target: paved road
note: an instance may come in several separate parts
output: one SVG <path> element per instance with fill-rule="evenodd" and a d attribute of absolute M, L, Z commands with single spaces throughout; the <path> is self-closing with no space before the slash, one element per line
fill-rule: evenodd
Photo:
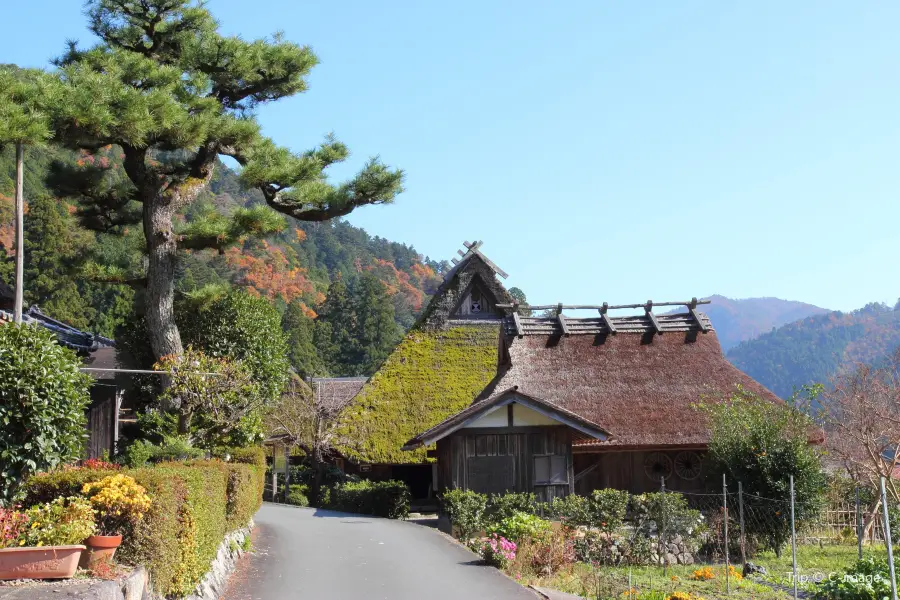
<path fill-rule="evenodd" d="M 476 556 L 434 530 L 413 523 L 366 517 L 322 510 L 265 504 L 255 517 L 257 528 L 254 534 L 254 552 L 244 558 L 222 600 L 354 600 L 358 599 L 425 600 L 477 599 L 482 600 L 535 600 L 537 596 L 492 568 L 479 565 Z"/>

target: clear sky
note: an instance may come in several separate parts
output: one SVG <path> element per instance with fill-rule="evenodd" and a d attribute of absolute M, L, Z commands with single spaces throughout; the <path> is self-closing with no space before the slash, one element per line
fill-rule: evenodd
<path fill-rule="evenodd" d="M 717 293 L 733 297 L 775 296 L 847 311 L 874 300 L 894 303 L 900 294 L 900 35 L 900 3 L 892 1 L 614 2 L 586 1 L 386 1 L 209 0 L 225 31 L 251 38 L 282 30 L 290 40 L 311 45 L 322 61 L 310 78 L 310 92 L 259 110 L 265 133 L 300 152 L 332 130 L 355 152 L 350 164 L 334 171 L 335 178 L 348 175 L 372 154 L 407 171 L 406 191 L 392 206 L 364 208 L 349 218 L 370 233 L 409 244 L 433 258 L 451 258 L 464 240 L 482 239 L 484 252 L 511 275 L 507 283 L 524 289 L 532 303 L 617 303 L 674 300 Z M 4 1 L 0 61 L 38 67 L 62 51 L 66 37 L 89 41 L 79 0 Z"/>

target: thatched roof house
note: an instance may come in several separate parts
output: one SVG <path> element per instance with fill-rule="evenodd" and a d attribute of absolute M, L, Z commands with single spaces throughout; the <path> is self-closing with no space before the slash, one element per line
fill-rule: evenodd
<path fill-rule="evenodd" d="M 533 491 L 542 499 L 609 486 L 639 492 L 656 490 L 664 477 L 670 489 L 692 490 L 702 485 L 703 455 L 711 435 L 698 403 L 730 397 L 739 385 L 773 403 L 781 400 L 726 361 L 711 323 L 697 308 L 705 302 L 669 303 L 683 306 L 681 313 L 655 315 L 653 302 L 617 307 L 530 307 L 550 310 L 551 316 L 525 317 L 498 279 L 506 274 L 482 254 L 478 242 L 467 247 L 420 319 L 374 376 L 367 381 L 346 411 L 342 425 L 349 442 L 339 451 L 352 461 L 347 466 L 379 478 L 393 477 L 407 480 L 418 498 L 453 486 L 495 493 L 504 490 Z M 596 308 L 596 318 L 568 318 L 563 310 Z M 644 309 L 635 316 L 611 316 L 616 309 Z"/>
<path fill-rule="evenodd" d="M 385 362 L 364 386 L 343 415 L 344 438 L 350 440 L 338 449 L 357 466 L 347 465 L 350 472 L 356 468 L 379 477 L 402 477 L 412 484 L 414 494 L 423 497 L 431 486 L 432 471 L 425 448 L 406 453 L 400 449 L 407 439 L 464 408 L 488 385 L 497 373 L 498 346 L 504 313 L 495 306 L 499 303 L 509 303 L 513 300 L 498 279 L 507 275 L 480 251 L 480 242 L 468 244 L 417 322 Z"/>
<path fill-rule="evenodd" d="M 640 492 L 659 488 L 661 476 L 672 489 L 692 489 L 701 483 L 703 452 L 709 441 L 709 429 L 696 404 L 730 397 L 739 385 L 769 401 L 782 403 L 776 396 L 726 361 L 709 319 L 697 311 L 695 302 L 684 313 L 656 316 L 648 304 L 643 315 L 610 318 L 605 311 L 598 318 L 578 319 L 563 317 L 530 318 L 507 314 L 499 344 L 500 359 L 497 374 L 470 406 L 409 440 L 405 447 L 411 449 L 436 443 L 442 487 L 473 487 L 473 481 L 486 492 L 512 488 L 533 491 L 546 498 L 601 487 L 615 487 Z M 552 430 L 567 440 L 560 447 L 535 453 L 533 440 Z M 557 472 L 541 475 L 534 460 L 553 454 Z M 527 409 L 532 418 L 518 418 L 515 412 Z M 510 478 L 500 476 L 499 470 L 510 470 Z M 512 439 L 523 434 L 518 446 Z M 482 458 L 479 443 L 487 448 Z"/>

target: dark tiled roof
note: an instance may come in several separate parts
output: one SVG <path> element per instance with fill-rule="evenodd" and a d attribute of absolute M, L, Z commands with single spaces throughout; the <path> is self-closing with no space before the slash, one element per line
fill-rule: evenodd
<path fill-rule="evenodd" d="M 115 341 L 111 339 L 77 329 L 43 314 L 37 306 L 32 306 L 23 315 L 23 323 L 31 323 L 36 324 L 47 329 L 55 334 L 60 344 L 79 352 L 87 353 L 95 351 L 101 348 L 108 348 L 115 347 Z M 13 323 L 13 314 L 6 311 L 0 310 L 0 321 Z"/>

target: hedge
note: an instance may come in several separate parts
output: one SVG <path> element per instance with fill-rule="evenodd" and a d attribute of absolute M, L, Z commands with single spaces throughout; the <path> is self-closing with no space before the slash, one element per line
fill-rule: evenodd
<path fill-rule="evenodd" d="M 410 510 L 410 492 L 405 483 L 398 481 L 376 481 L 363 480 L 358 482 L 348 482 L 334 487 L 330 493 L 326 508 L 340 511 L 364 514 L 395 519 L 404 519 L 408 517 Z"/>
<path fill-rule="evenodd" d="M 183 596 L 191 593 L 208 570 L 226 533 L 246 525 L 260 506 L 265 472 L 259 465 L 258 454 L 251 452 L 239 455 L 232 451 L 233 462 L 213 460 L 184 463 L 165 463 L 152 467 L 119 471 L 131 476 L 146 489 L 152 500 L 151 509 L 124 538 L 116 557 L 123 563 L 144 566 L 149 570 L 155 591 L 162 595 Z M 31 477 L 26 484 L 26 504 L 45 502 L 60 496 L 79 495 L 84 484 L 112 473 L 104 470 L 75 469 Z"/>

